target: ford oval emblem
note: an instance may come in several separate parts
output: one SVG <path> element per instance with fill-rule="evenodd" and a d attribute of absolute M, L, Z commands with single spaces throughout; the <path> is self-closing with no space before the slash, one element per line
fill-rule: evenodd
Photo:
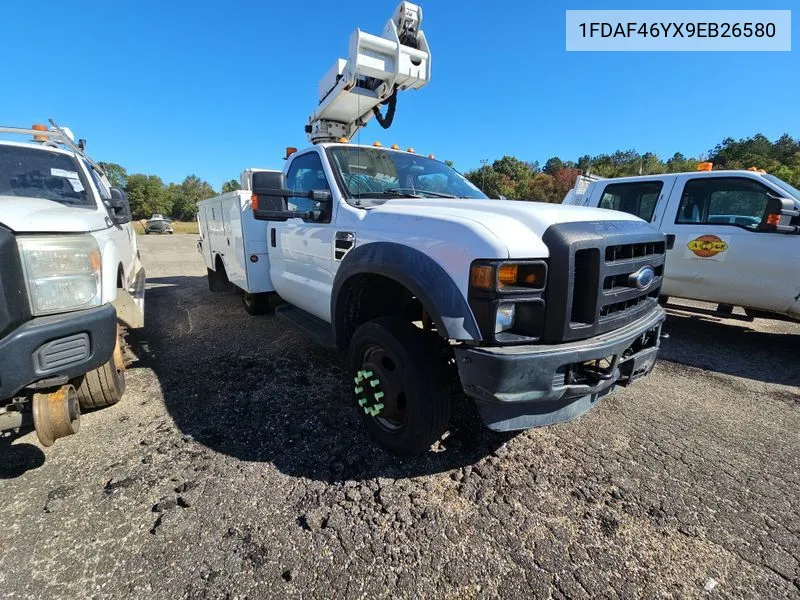
<path fill-rule="evenodd" d="M 651 266 L 645 266 L 630 275 L 628 280 L 630 286 L 643 291 L 649 288 L 654 281 L 656 276 L 655 271 Z"/>

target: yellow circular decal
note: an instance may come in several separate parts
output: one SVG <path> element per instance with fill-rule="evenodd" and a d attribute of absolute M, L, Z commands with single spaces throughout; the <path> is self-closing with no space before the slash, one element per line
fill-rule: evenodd
<path fill-rule="evenodd" d="M 696 255 L 700 257 L 707 258 L 712 257 L 720 253 L 725 251 L 728 247 L 727 243 L 715 235 L 707 234 L 698 237 L 688 243 L 688 248 Z"/>

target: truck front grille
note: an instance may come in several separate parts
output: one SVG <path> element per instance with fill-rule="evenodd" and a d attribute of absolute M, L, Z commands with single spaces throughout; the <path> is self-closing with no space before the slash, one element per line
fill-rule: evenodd
<path fill-rule="evenodd" d="M 576 222 L 551 226 L 542 237 L 550 251 L 550 273 L 546 290 L 546 302 L 547 310 L 544 340 L 554 342 L 589 338 L 622 327 L 638 318 L 656 305 L 663 275 L 666 247 L 664 236 L 648 224 L 634 221 L 612 221 L 608 222 Z M 654 275 L 650 284 L 640 290 L 631 276 L 646 267 L 652 267 Z"/>

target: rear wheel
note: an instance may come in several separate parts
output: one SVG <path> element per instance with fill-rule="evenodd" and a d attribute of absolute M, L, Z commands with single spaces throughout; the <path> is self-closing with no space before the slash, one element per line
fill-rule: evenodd
<path fill-rule="evenodd" d="M 440 359 L 437 339 L 408 323 L 394 317 L 386 317 L 367 322 L 357 329 L 350 343 L 349 358 L 349 369 L 355 385 L 355 397 L 358 409 L 371 435 L 389 451 L 402 455 L 412 455 L 424 452 L 444 433 L 449 421 L 451 401 L 443 364 Z"/>
<path fill-rule="evenodd" d="M 217 270 L 214 270 L 207 268 L 208 283 L 210 291 L 214 293 L 226 292 L 229 288 L 229 284 L 226 272 L 221 262 L 217 262 Z"/>
<path fill-rule="evenodd" d="M 252 293 L 246 292 L 241 296 L 245 310 L 251 315 L 261 315 L 270 311 L 272 307 L 268 293 Z"/>
<path fill-rule="evenodd" d="M 122 349 L 122 328 L 117 326 L 117 341 L 111 360 L 75 381 L 76 392 L 81 408 L 86 409 L 99 408 L 116 404 L 123 396 L 125 389 L 125 364 Z"/>

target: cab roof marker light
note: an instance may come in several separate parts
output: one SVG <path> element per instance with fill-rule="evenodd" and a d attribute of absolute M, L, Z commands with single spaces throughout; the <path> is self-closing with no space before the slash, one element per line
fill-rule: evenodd
<path fill-rule="evenodd" d="M 713 169 L 713 163 L 711 162 L 700 162 L 697 166 L 697 171 L 712 171 Z"/>
<path fill-rule="evenodd" d="M 410 148 L 407 148 L 406 152 L 411 153 L 415 153 L 415 151 L 413 147 L 408 147 Z"/>

